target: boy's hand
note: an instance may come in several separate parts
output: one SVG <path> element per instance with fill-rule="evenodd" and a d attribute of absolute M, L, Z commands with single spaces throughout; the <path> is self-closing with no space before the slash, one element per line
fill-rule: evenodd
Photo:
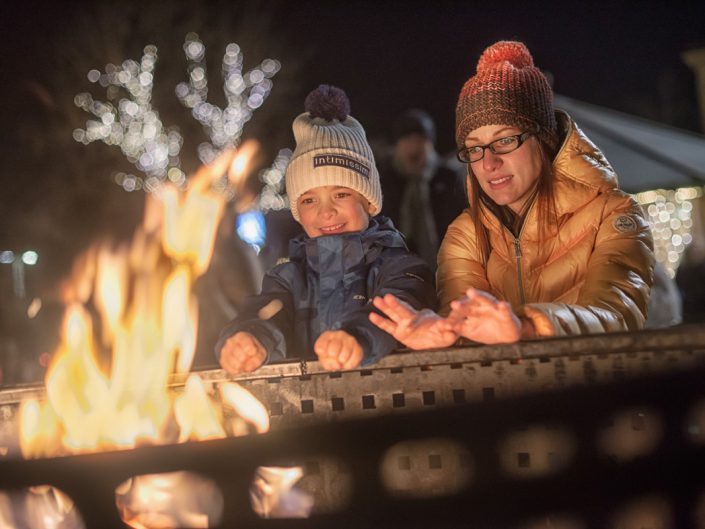
<path fill-rule="evenodd" d="M 369 318 L 372 323 L 392 336 L 407 347 L 417 350 L 447 347 L 454 344 L 458 335 L 454 328 L 453 322 L 440 316 L 430 309 L 423 309 L 418 311 L 403 301 L 390 294 L 380 297 L 375 297 L 372 304 L 383 313 L 387 318 L 373 312 L 369 312 Z"/>
<path fill-rule="evenodd" d="M 220 361 L 220 365 L 228 372 L 234 374 L 245 372 L 252 372 L 261 366 L 264 362 L 267 356 L 267 352 L 260 342 L 251 334 L 247 332 L 238 332 L 227 340 L 221 350 Z"/>
<path fill-rule="evenodd" d="M 314 345 L 314 351 L 324 369 L 329 370 L 351 369 L 357 367 L 363 359 L 363 354 L 362 347 L 354 337 L 342 330 L 337 330 L 333 331 L 325 331 L 319 336 Z"/>

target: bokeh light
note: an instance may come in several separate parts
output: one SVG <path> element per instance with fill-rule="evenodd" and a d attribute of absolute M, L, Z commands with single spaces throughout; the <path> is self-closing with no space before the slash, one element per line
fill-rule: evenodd
<path fill-rule="evenodd" d="M 693 208 L 692 201 L 703 196 L 703 187 L 689 187 L 672 190 L 651 190 L 636 194 L 636 199 L 643 207 L 651 227 L 654 240 L 654 250 L 657 261 L 663 265 L 670 277 L 674 277 L 686 248 L 693 240 L 692 233 L 693 221 L 691 217 Z"/>
<path fill-rule="evenodd" d="M 15 255 L 13 251 L 7 250 L 0 252 L 0 263 L 5 264 L 9 264 L 13 263 L 15 259 Z"/>
<path fill-rule="evenodd" d="M 285 196 L 285 171 L 293 153 L 290 149 L 281 149 L 270 167 L 262 171 L 259 176 L 264 185 L 255 203 L 255 207 L 262 212 L 285 209 L 289 207 L 288 197 Z"/>
<path fill-rule="evenodd" d="M 31 250 L 27 250 L 22 255 L 22 262 L 27 265 L 32 266 L 37 264 L 39 257 L 38 252 Z"/>
<path fill-rule="evenodd" d="M 98 141 L 119 147 L 125 156 L 144 176 L 119 172 L 113 174 L 113 180 L 127 192 L 143 190 L 153 192 L 166 180 L 180 186 L 186 183 L 186 174 L 181 170 L 179 154 L 183 145 L 183 138 L 176 127 L 165 127 L 152 103 L 152 92 L 154 85 L 154 71 L 157 61 L 157 47 L 149 44 L 144 49 L 140 62 L 129 59 L 119 65 L 107 64 L 104 73 L 94 69 L 87 73 L 88 80 L 106 88 L 107 101 L 96 100 L 89 92 L 76 94 L 74 104 L 97 118 L 88 120 L 84 129 L 74 129 L 73 140 L 85 144 Z M 211 163 L 224 149 L 238 146 L 244 125 L 251 119 L 254 110 L 262 105 L 273 86 L 271 79 L 281 68 L 280 62 L 268 58 L 249 72 L 242 74 L 243 57 L 240 47 L 234 43 L 227 44 L 222 63 L 223 84 L 227 105 L 221 108 L 207 101 L 208 90 L 205 46 L 196 33 L 188 33 L 183 46 L 187 61 L 187 81 L 177 85 L 175 92 L 178 99 L 191 110 L 193 117 L 202 124 L 210 140 L 197 146 L 197 153 L 202 163 Z M 268 198 L 265 202 L 279 209 L 287 205 L 280 195 L 281 186 L 267 187 Z M 277 162 L 270 171 L 284 172 Z M 222 192 L 233 195 L 233 190 L 223 189 Z"/>
<path fill-rule="evenodd" d="M 266 58 L 259 66 L 244 74 L 242 73 L 243 57 L 240 47 L 232 42 L 226 48 L 222 63 L 223 87 L 227 104 L 223 109 L 207 101 L 208 87 L 204 45 L 196 33 L 189 33 L 186 37 L 183 47 L 187 60 L 188 81 L 178 84 L 175 91 L 177 97 L 186 107 L 191 108 L 193 117 L 201 123 L 209 136 L 210 140 L 198 146 L 198 155 L 203 163 L 210 163 L 224 149 L 238 144 L 245 124 L 251 119 L 254 110 L 261 106 L 273 87 L 271 79 L 281 68 L 280 62 Z"/>
<path fill-rule="evenodd" d="M 92 69 L 88 74 L 88 80 L 107 88 L 108 102 L 98 101 L 88 92 L 75 95 L 74 104 L 99 119 L 87 120 L 86 129 L 76 129 L 73 133 L 74 140 L 86 144 L 96 141 L 101 141 L 109 145 L 119 146 L 126 158 L 145 174 L 150 185 L 124 180 L 122 185 L 127 190 L 150 187 L 164 180 L 170 167 L 180 167 L 178 156 L 183 140 L 176 128 L 166 128 L 151 104 L 154 77 L 153 73 L 157 60 L 157 47 L 149 45 L 144 48 L 143 56 L 140 62 L 129 59 L 119 65 L 107 64 L 104 74 Z"/>
<path fill-rule="evenodd" d="M 252 210 L 238 215 L 236 222 L 236 231 L 241 240 L 252 246 L 258 254 L 266 239 L 266 226 L 264 216 L 261 211 Z"/>

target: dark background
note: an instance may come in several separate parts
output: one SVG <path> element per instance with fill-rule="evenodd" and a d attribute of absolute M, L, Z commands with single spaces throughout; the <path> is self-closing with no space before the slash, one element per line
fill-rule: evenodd
<path fill-rule="evenodd" d="M 264 29 L 258 34 L 260 48 L 285 52 L 286 58 L 296 62 L 297 75 L 284 94 L 272 93 L 271 100 L 296 94 L 301 98 L 320 81 L 340 85 L 351 95 L 353 114 L 359 117 L 372 136 L 384 133 L 393 117 L 411 105 L 427 108 L 438 120 L 441 148 L 452 148 L 453 106 L 462 83 L 473 73 L 478 56 L 486 46 L 499 39 L 520 39 L 528 45 L 539 67 L 554 75 L 556 92 L 693 130 L 698 128 L 693 75 L 679 57 L 684 50 L 705 45 L 705 2 L 580 2 L 572 0 L 560 2 L 395 1 L 199 2 L 108 2 L 78 3 L 29 1 L 2 4 L 2 97 L 3 117 L 13 124 L 31 110 L 22 94 L 28 81 L 39 81 L 50 85 L 57 69 L 66 69 L 67 50 L 92 41 L 86 35 L 85 17 L 112 16 L 116 24 L 134 15 L 131 23 L 135 28 L 131 51 L 136 57 L 145 43 L 165 41 L 165 30 L 183 42 L 179 27 L 154 24 L 150 32 L 148 14 L 163 12 L 166 19 L 180 6 L 180 25 L 193 27 L 205 41 L 216 32 L 224 39 L 239 41 L 241 20 L 258 19 Z M 160 60 L 184 61 L 180 50 L 160 49 Z M 98 69 L 111 57 L 100 57 L 95 46 L 84 50 Z M 282 116 L 282 126 L 301 109 L 303 102 L 294 98 L 288 116 Z M 211 69 L 214 73 L 219 57 L 213 48 Z M 71 101 L 56 101 L 58 105 L 71 105 Z M 256 59 L 244 48 L 246 58 Z M 80 80 L 88 88 L 84 73 Z"/>

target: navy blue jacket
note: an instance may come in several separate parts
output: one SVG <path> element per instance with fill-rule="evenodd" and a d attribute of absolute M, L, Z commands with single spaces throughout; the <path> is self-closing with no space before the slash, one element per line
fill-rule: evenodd
<path fill-rule="evenodd" d="M 357 339 L 363 350 L 362 366 L 375 362 L 400 345 L 396 340 L 369 321 L 368 314 L 375 309 L 371 302 L 373 297 L 392 293 L 415 308 L 436 308 L 436 294 L 429 266 L 420 258 L 409 252 L 400 233 L 386 217 L 371 218 L 366 231 L 313 238 L 302 235 L 290 241 L 290 261 L 273 267 L 264 277 L 261 294 L 248 297 L 239 315 L 223 331 L 215 348 L 218 358 L 225 341 L 239 331 L 249 332 L 259 340 L 268 352 L 267 363 L 289 358 L 316 359 L 313 346 L 320 334 L 327 330 L 344 330 Z M 278 307 L 279 301 L 282 307 L 275 315 L 261 314 L 270 319 L 261 319 L 258 312 Z"/>

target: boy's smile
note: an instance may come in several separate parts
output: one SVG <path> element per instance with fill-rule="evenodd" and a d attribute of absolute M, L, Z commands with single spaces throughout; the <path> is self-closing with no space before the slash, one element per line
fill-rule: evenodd
<path fill-rule="evenodd" d="M 325 234 L 332 234 L 339 233 L 343 232 L 344 226 L 345 228 L 345 223 L 341 223 L 343 224 L 337 224 L 332 226 L 320 227 L 319 230 Z"/>
<path fill-rule="evenodd" d="M 321 186 L 310 189 L 299 197 L 297 203 L 301 225 L 308 236 L 313 238 L 321 236 L 363 231 L 369 226 L 369 217 L 373 207 L 361 194 L 347 187 L 335 186 Z"/>

